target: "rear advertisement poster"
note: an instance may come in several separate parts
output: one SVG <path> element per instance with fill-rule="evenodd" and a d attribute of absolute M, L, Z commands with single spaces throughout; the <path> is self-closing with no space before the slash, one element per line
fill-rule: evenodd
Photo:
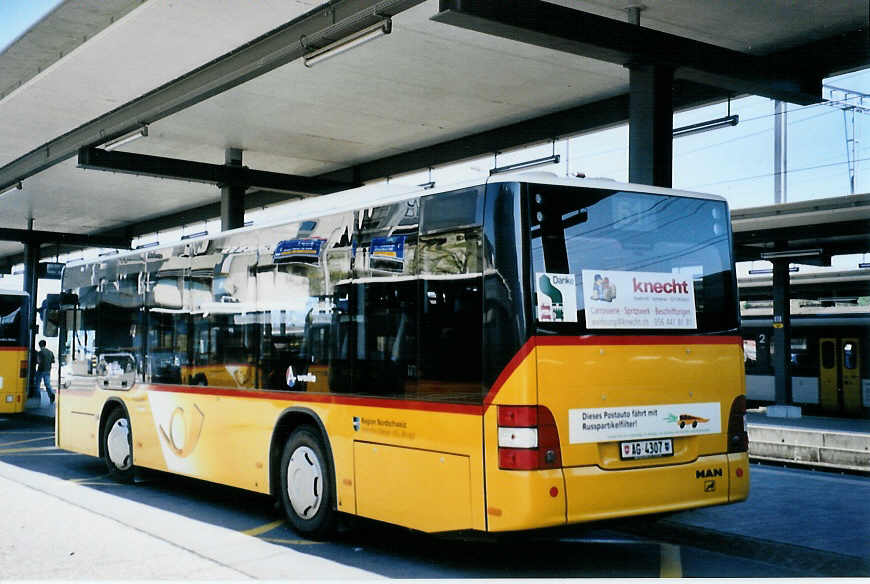
<path fill-rule="evenodd" d="M 582 286 L 585 304 L 586 327 L 590 329 L 697 329 L 693 279 L 684 274 L 601 270 L 582 270 Z"/>

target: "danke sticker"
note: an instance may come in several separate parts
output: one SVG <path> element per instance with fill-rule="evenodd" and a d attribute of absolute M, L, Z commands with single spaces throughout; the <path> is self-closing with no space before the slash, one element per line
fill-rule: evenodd
<path fill-rule="evenodd" d="M 577 322 L 576 281 L 574 274 L 535 273 L 535 278 L 537 290 L 537 317 L 539 322 Z"/>

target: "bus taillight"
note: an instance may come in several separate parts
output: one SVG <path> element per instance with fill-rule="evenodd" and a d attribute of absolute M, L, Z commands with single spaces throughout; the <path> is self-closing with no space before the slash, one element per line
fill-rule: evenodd
<path fill-rule="evenodd" d="M 740 395 L 733 401 L 729 415 L 728 432 L 728 452 L 748 452 L 748 436 L 746 428 L 746 400 L 745 395 Z"/>
<path fill-rule="evenodd" d="M 20 376 L 21 378 L 25 378 L 27 376 L 28 362 L 27 360 L 21 360 L 20 365 Z"/>
<path fill-rule="evenodd" d="M 531 470 L 555 468 L 561 467 L 561 453 L 558 432 L 553 415 L 545 406 L 498 406 L 498 428 L 499 468 L 509 470 Z"/>

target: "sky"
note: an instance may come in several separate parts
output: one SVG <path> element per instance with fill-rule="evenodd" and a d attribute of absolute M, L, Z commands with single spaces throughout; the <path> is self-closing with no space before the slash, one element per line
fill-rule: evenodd
<path fill-rule="evenodd" d="M 58 0 L 0 0 L 0 53 L 31 26 L 61 2 Z"/>
<path fill-rule="evenodd" d="M 739 125 L 674 140 L 673 187 L 724 195 L 733 209 L 774 204 L 774 100 L 751 96 L 732 100 L 729 113 L 740 115 Z M 787 118 L 787 187 L 786 200 L 790 202 L 850 194 L 847 154 L 847 133 L 851 134 L 853 127 L 856 140 L 855 193 L 870 192 L 870 112 L 845 119 L 842 109 L 821 104 L 802 106 L 789 104 Z M 590 177 L 605 177 L 626 182 L 628 175 L 628 134 L 626 124 L 611 129 L 524 148 L 450 165 L 388 178 L 393 181 L 418 184 L 434 180 L 442 185 L 475 177 L 486 178 L 491 167 L 547 156 L 555 152 L 561 156 L 560 164 L 540 168 L 568 176 L 580 171 Z M 4 48 L 58 4 L 58 0 L 0 0 L 0 46 Z M 726 103 L 674 114 L 674 127 L 724 116 L 729 112 Z M 824 80 L 824 84 L 870 94 L 870 69 Z M 203 230 L 204 224 L 200 223 L 175 230 L 175 235 Z M 209 222 L 208 230 L 219 230 L 219 222 Z M 256 220 L 262 212 L 252 211 L 247 218 Z M 842 266 L 857 267 L 851 256 Z M 154 237 L 146 236 L 133 243 L 153 241 Z M 831 98 L 830 89 L 823 89 L 823 97 Z M 170 234 L 160 233 L 160 239 L 165 243 Z M 277 211 L 270 209 L 269 216 L 274 219 Z M 870 108 L 869 94 L 864 103 Z M 865 254 L 860 261 L 868 261 Z"/>

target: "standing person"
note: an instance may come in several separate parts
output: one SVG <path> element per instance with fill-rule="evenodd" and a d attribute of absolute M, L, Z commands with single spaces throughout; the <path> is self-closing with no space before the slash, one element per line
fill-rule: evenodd
<path fill-rule="evenodd" d="M 45 340 L 40 340 L 39 345 L 40 349 L 37 354 L 36 390 L 39 391 L 41 382 L 44 383 L 50 402 L 53 404 L 55 400 L 55 396 L 52 390 L 50 382 L 51 368 L 55 360 L 53 353 L 47 348 Z"/>

